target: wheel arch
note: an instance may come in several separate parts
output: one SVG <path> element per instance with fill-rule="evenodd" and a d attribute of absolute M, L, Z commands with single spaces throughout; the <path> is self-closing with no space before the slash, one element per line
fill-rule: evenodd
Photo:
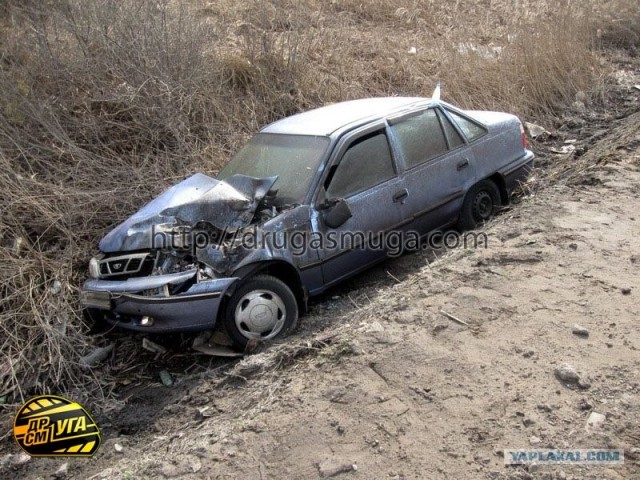
<path fill-rule="evenodd" d="M 304 287 L 298 269 L 289 263 L 279 260 L 272 260 L 270 261 L 261 261 L 245 265 L 234 272 L 232 276 L 237 277 L 240 279 L 235 285 L 239 285 L 244 279 L 260 274 L 265 274 L 270 275 L 280 280 L 290 288 L 296 298 L 300 312 L 305 312 L 307 308 L 308 293 Z"/>
<path fill-rule="evenodd" d="M 509 195 L 506 186 L 506 182 L 503 175 L 497 172 L 492 175 L 486 178 L 485 180 L 489 180 L 493 182 L 498 188 L 500 195 L 500 202 L 502 206 L 508 205 L 509 201 Z"/>

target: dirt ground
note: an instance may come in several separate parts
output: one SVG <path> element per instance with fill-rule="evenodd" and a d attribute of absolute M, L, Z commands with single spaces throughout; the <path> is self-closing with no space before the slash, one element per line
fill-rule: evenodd
<path fill-rule="evenodd" d="M 639 74 L 637 67 L 621 75 L 628 108 L 586 121 L 535 145 L 542 166 L 536 188 L 487 227 L 488 248 L 459 248 L 445 252 L 421 252 L 392 260 L 338 288 L 314 304 L 295 336 L 286 343 L 235 361 L 194 359 L 191 355 L 170 353 L 157 361 L 171 371 L 176 384 L 165 388 L 152 373 L 119 405 L 97 419 L 103 431 L 103 445 L 93 459 L 21 459 L 13 447 L 0 468 L 1 478 L 222 478 L 505 479 L 605 479 L 640 478 L 640 285 L 638 273 L 640 254 L 640 92 L 632 87 Z M 624 448 L 624 466 L 504 466 L 503 450 L 522 448 Z M 553 372 L 567 362 L 581 377 L 577 384 L 562 383 Z M 589 151 L 579 157 L 551 153 L 563 144 Z M 587 419 L 593 411 L 606 416 L 601 426 L 587 427 Z M 575 324 L 589 331 L 587 337 L 574 334 Z M 175 367 L 195 361 L 195 368 Z"/>

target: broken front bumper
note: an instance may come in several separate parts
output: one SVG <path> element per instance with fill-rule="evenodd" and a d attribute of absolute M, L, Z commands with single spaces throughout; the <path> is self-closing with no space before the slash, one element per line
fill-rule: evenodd
<path fill-rule="evenodd" d="M 155 291 L 167 291 L 169 286 L 179 286 L 193 281 L 198 272 L 194 270 L 171 274 L 132 278 L 121 281 L 94 279 L 89 280 L 83 285 L 81 293 L 81 304 L 91 312 L 92 317 L 99 316 L 112 325 L 132 330 L 151 332 L 176 332 L 197 331 L 211 329 L 215 326 L 219 307 L 224 294 L 238 278 L 227 278 L 204 281 L 194 284 L 182 293 L 172 295 L 148 294 Z"/>

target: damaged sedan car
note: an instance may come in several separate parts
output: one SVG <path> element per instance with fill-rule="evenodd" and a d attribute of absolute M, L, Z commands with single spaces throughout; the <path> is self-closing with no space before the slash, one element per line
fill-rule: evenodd
<path fill-rule="evenodd" d="M 214 178 L 198 173 L 170 188 L 106 235 L 99 244 L 100 253 L 89 262 L 90 278 L 82 287 L 81 300 L 87 312 L 98 321 L 141 332 L 193 332 L 223 328 L 236 348 L 243 349 L 250 339 L 267 340 L 284 336 L 293 329 L 309 298 L 388 257 L 386 244 L 373 245 L 371 238 L 392 232 L 425 234 L 457 225 L 462 229 L 471 229 L 489 220 L 533 167 L 533 153 L 528 150 L 523 127 L 517 117 L 506 113 L 462 110 L 439 100 L 437 90 L 432 98 L 373 98 L 339 103 L 285 118 L 268 126 L 252 138 Z"/>

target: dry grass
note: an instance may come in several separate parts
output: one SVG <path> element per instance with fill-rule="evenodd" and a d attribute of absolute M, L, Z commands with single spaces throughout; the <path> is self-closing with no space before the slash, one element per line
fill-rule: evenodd
<path fill-rule="evenodd" d="M 593 13 L 595 17 L 594 23 L 597 29 L 596 34 L 598 45 L 605 47 L 624 48 L 631 49 L 636 52 L 640 44 L 640 8 L 637 3 L 631 2 L 624 0 L 606 0 L 595 6 Z"/>
<path fill-rule="evenodd" d="M 596 49 L 606 46 L 638 47 L 638 8 L 633 0 L 619 0 L 600 5 L 596 16 L 591 3 L 488 0 L 481 2 L 462 0 L 448 4 L 429 0 L 373 1 L 272 0 L 267 2 L 128 0 L 117 2 L 68 0 L 64 2 L 7 2 L 0 11 L 0 183 L 4 197 L 0 209 L 0 402 L 14 405 L 35 392 L 71 393 L 96 404 L 110 392 L 109 367 L 93 371 L 79 369 L 78 358 L 105 339 L 87 336 L 77 300 L 78 287 L 84 278 L 87 261 L 100 237 L 113 225 L 170 184 L 193 171 L 214 172 L 248 135 L 264 124 L 297 111 L 344 99 L 387 94 L 429 95 L 438 79 L 444 83 L 444 98 L 466 107 L 511 110 L 530 120 L 553 115 L 577 98 L 600 99 L 604 73 Z"/>

